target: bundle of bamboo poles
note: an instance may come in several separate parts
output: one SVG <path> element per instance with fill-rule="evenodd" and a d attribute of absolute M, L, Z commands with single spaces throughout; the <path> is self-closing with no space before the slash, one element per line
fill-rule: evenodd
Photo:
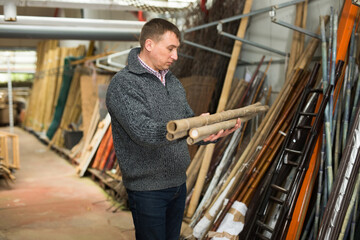
<path fill-rule="evenodd" d="M 51 49 L 55 49 L 58 45 L 58 40 L 49 40 L 47 41 L 42 41 L 38 43 L 37 50 L 37 55 L 36 74 L 32 88 L 32 92 L 29 100 L 29 104 L 27 110 L 25 122 L 25 126 L 31 128 L 35 128 L 35 126 L 39 127 L 40 125 L 36 118 L 38 102 L 40 101 L 40 93 L 43 83 L 44 78 L 44 74 L 46 70 L 50 65 L 46 64 L 48 61 L 48 53 Z"/>
<path fill-rule="evenodd" d="M 184 119 L 176 120 L 169 121 L 167 125 L 167 139 L 171 141 L 188 135 L 187 142 L 189 145 L 194 144 L 202 140 L 208 136 L 216 133 L 222 129 L 229 129 L 234 127 L 237 122 L 237 118 L 241 118 L 241 122 L 245 122 L 255 117 L 258 113 L 264 112 L 268 110 L 268 106 L 262 106 L 261 102 L 241 108 L 232 110 L 228 110 L 223 112 L 210 115 L 201 115 L 201 116 Z"/>
<path fill-rule="evenodd" d="M 51 123 L 59 93 L 63 77 L 64 59 L 68 56 L 83 56 L 85 52 L 85 47 L 81 45 L 76 48 L 63 48 L 58 47 L 58 40 L 49 40 L 47 41 L 42 41 L 38 44 L 37 55 L 38 56 L 36 74 L 35 80 L 33 85 L 25 120 L 25 126 L 36 131 L 46 131 Z"/>

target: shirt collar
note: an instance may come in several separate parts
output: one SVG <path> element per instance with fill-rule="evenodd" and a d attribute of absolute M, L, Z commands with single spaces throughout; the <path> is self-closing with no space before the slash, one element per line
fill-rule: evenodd
<path fill-rule="evenodd" d="M 138 54 L 137 56 L 139 61 L 142 66 L 148 71 L 152 74 L 154 75 L 161 80 L 161 81 L 165 86 L 165 76 L 168 72 L 169 71 L 168 69 L 164 70 L 157 71 L 152 68 L 145 63 L 139 56 Z"/>

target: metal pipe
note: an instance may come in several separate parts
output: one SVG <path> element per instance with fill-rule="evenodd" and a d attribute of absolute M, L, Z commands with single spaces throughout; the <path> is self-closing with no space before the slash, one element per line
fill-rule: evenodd
<path fill-rule="evenodd" d="M 36 26 L 22 25 L 4 24 L 0 24 L 0 38 L 24 38 L 47 39 L 66 39 L 89 40 L 98 40 L 121 41 L 138 41 L 140 33 L 140 29 L 130 29 L 108 28 L 79 27 L 57 26 Z"/>
<path fill-rule="evenodd" d="M 272 22 L 277 24 L 288 28 L 299 32 L 307 35 L 321 40 L 321 36 L 305 29 L 303 28 L 298 27 L 294 25 L 290 24 L 280 20 L 278 20 L 274 17 L 271 18 Z"/>
<path fill-rule="evenodd" d="M 129 29 L 137 29 L 140 31 L 143 26 L 146 22 L 137 21 L 115 20 L 94 19 L 82 18 L 74 18 L 52 17 L 25 16 L 17 16 L 15 21 L 10 23 L 6 21 L 6 16 L 0 14 L 0 23 L 5 23 L 15 25 L 30 25 L 53 26 L 67 26 L 72 27 L 76 26 L 87 27 L 91 26 L 92 27 L 99 27 Z"/>
<path fill-rule="evenodd" d="M 220 35 L 228 37 L 232 39 L 237 40 L 249 45 L 262 49 L 278 54 L 282 56 L 286 56 L 287 54 L 284 52 L 268 47 L 264 45 L 259 44 L 255 42 L 251 41 L 241 38 L 238 37 L 234 35 L 221 31 L 219 31 L 219 33 Z"/>
<path fill-rule="evenodd" d="M 299 3 L 306 1 L 304 0 L 293 0 L 295 1 L 291 1 L 284 3 L 276 5 L 274 5 L 260 9 L 250 12 L 250 13 L 238 15 L 220 20 L 205 24 L 201 25 L 191 28 L 184 30 L 184 33 L 188 33 L 191 32 L 205 28 L 218 25 L 221 21 L 221 23 L 225 23 L 241 19 L 242 18 L 251 16 L 256 15 L 262 13 L 268 12 L 274 9 L 278 9 L 293 5 Z"/>
<path fill-rule="evenodd" d="M 216 53 L 223 56 L 231 58 L 231 54 L 227 53 L 211 48 L 207 47 L 203 45 L 199 44 L 186 40 L 182 40 L 183 43 L 196 47 L 200 48 L 201 49 L 215 53 Z"/>
<path fill-rule="evenodd" d="M 10 54 L 8 54 L 7 59 L 8 75 L 7 73 L 8 79 L 7 85 L 8 87 L 8 98 L 9 116 L 9 120 L 10 132 L 13 133 L 14 126 L 13 111 L 13 105 L 12 88 L 11 74 L 10 61 Z"/>
<path fill-rule="evenodd" d="M 87 9 L 108 10 L 135 11 L 138 11 L 142 6 L 137 7 L 135 3 L 131 5 L 131 1 L 121 0 L 113 1 L 115 0 L 91 0 L 93 1 L 85 0 L 30 0 L 14 0 L 17 6 L 26 7 L 36 7 L 59 8 Z M 188 7 L 195 2 L 192 0 L 186 2 L 182 1 L 147 1 L 143 5 L 172 11 L 184 9 Z M 0 5 L 4 4 L 8 0 L 0 0 Z"/>
<path fill-rule="evenodd" d="M 16 5 L 14 1 L 8 0 L 6 0 L 4 3 L 4 12 L 5 18 L 4 16 L 5 21 L 16 21 L 17 13 Z"/>

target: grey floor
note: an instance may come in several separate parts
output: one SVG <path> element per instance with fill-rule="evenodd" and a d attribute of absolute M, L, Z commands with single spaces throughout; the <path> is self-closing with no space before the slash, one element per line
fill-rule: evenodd
<path fill-rule="evenodd" d="M 8 185 L 4 180 L 0 178 L 0 240 L 65 240 L 69 239 L 80 240 L 108 240 L 128 240 L 135 239 L 134 229 L 130 212 L 124 211 L 113 212 L 108 210 L 112 205 L 104 191 L 94 182 L 88 178 L 80 178 L 76 175 L 75 167 L 45 146 L 33 135 L 19 128 L 15 128 L 15 133 L 19 136 L 20 146 L 20 160 L 21 168 L 14 173 L 16 178 L 15 182 Z M 0 128 L 0 131 L 8 131 L 8 128 Z"/>

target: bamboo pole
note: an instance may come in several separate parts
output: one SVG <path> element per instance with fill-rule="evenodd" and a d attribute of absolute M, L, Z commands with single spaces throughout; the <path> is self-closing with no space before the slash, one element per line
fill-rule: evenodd
<path fill-rule="evenodd" d="M 261 79 L 254 96 L 252 100 L 251 98 L 250 100 L 252 104 L 255 102 L 258 95 L 265 79 L 266 75 L 267 72 L 271 64 L 272 60 L 272 58 L 271 58 L 267 66 Z M 247 121 L 242 128 L 242 133 L 238 144 L 237 151 L 239 151 L 243 140 L 244 138 L 245 133 L 248 123 Z M 256 74 L 255 72 L 253 78 L 255 78 L 255 73 L 256 75 L 258 70 L 257 68 Z M 249 86 L 250 88 L 250 85 Z"/>
<path fill-rule="evenodd" d="M 240 100 L 239 98 L 243 96 L 244 92 L 247 87 L 248 83 L 246 83 L 244 79 L 241 79 L 236 86 L 233 92 L 230 97 L 230 98 L 227 104 L 225 109 L 227 110 L 235 108 L 237 104 Z"/>
<path fill-rule="evenodd" d="M 354 240 L 355 238 L 355 231 L 357 223 L 358 214 L 358 210 L 359 194 L 359 189 L 355 200 L 354 207 L 354 211 L 351 227 L 350 240 Z"/>
<path fill-rule="evenodd" d="M 309 42 L 306 49 L 304 51 L 302 55 L 300 56 L 298 61 L 294 68 L 294 69 L 298 69 L 298 68 L 302 69 L 306 69 L 310 62 L 317 48 L 319 43 L 319 39 L 315 38 L 312 38 Z M 324 16 L 324 17 L 325 25 L 329 18 L 329 16 Z M 316 32 L 318 35 L 320 32 L 320 26 L 319 26 Z"/>
<path fill-rule="evenodd" d="M 356 87 L 354 101 L 352 111 L 350 123 L 350 126 L 352 126 L 355 118 L 356 116 L 356 109 L 359 103 L 360 89 L 360 73 L 358 79 L 356 83 Z"/>
<path fill-rule="evenodd" d="M 179 132 L 173 133 L 169 133 L 169 131 L 166 135 L 166 138 L 170 141 L 174 141 L 174 140 L 182 138 L 188 135 L 188 132 L 186 131 L 181 131 Z"/>
<path fill-rule="evenodd" d="M 354 68 L 355 62 L 354 53 L 355 53 L 354 49 L 355 41 L 355 30 L 356 24 L 354 24 L 350 42 L 349 63 L 349 70 L 348 77 L 346 80 L 346 92 L 345 97 L 346 95 L 345 102 L 344 117 L 342 143 L 342 149 L 344 149 L 346 144 L 349 125 L 350 111 L 350 107 L 351 87 L 351 83 L 354 73 Z"/>
<path fill-rule="evenodd" d="M 265 56 L 263 56 L 260 61 L 253 75 L 252 76 L 251 80 L 250 80 L 248 85 L 240 101 L 237 106 L 240 107 L 244 104 L 245 97 L 246 97 L 250 89 L 251 88 L 254 81 L 255 80 L 261 66 L 265 58 Z M 271 63 L 271 59 L 268 65 L 268 67 Z"/>
<path fill-rule="evenodd" d="M 260 102 L 241 108 L 230 110 L 209 115 L 203 115 L 195 117 L 177 120 L 172 120 L 167 123 L 167 131 L 172 134 L 189 130 L 189 129 L 203 126 L 221 122 L 232 119 L 247 116 L 251 114 L 256 113 L 261 106 Z"/>
<path fill-rule="evenodd" d="M 302 240 L 312 240 L 312 239 L 314 228 L 311 226 L 313 226 L 312 222 L 313 223 L 315 215 L 315 211 L 314 208 L 313 208 L 310 215 L 309 220 L 306 225 L 305 229 L 302 234 L 301 239 Z M 309 238 L 308 236 L 309 233 Z"/>
<path fill-rule="evenodd" d="M 208 188 L 194 214 L 192 217 L 192 223 L 197 222 L 205 208 L 209 206 L 214 190 L 219 182 L 219 180 L 224 168 L 231 160 L 232 153 L 233 153 L 236 147 L 236 144 L 240 136 L 241 130 L 242 129 L 237 129 L 234 133 L 231 138 L 230 143 L 229 143 L 217 168 L 216 169 L 214 176 L 212 178 Z"/>
<path fill-rule="evenodd" d="M 265 174 L 276 155 L 283 142 L 285 136 L 281 134 L 277 134 L 277 135 L 270 145 L 269 149 L 263 159 L 260 163 L 258 167 L 255 168 L 250 177 L 249 181 L 246 182 L 246 185 L 238 197 L 238 201 L 240 201 L 247 205 L 249 205 L 251 198 L 255 191 L 262 178 Z M 283 132 L 288 132 L 285 130 L 287 130 L 289 123 L 283 127 L 281 131 L 284 130 Z"/>
<path fill-rule="evenodd" d="M 188 136 L 187 143 L 190 145 L 194 144 L 202 140 L 212 134 L 214 134 L 218 132 L 223 129 L 230 129 L 234 127 L 237 123 L 237 119 L 233 119 L 231 120 L 225 121 L 213 124 L 195 128 L 190 129 L 189 134 L 189 138 Z M 255 117 L 259 113 L 267 111 L 270 108 L 267 106 L 262 106 L 257 108 L 257 113 L 252 113 L 248 116 L 240 117 L 241 123 L 244 123 L 250 120 Z"/>
<path fill-rule="evenodd" d="M 324 122 L 325 127 L 326 147 L 326 164 L 327 162 L 326 169 L 327 169 L 326 173 L 328 177 L 328 187 L 329 191 L 331 190 L 333 181 L 333 170 L 332 166 L 333 162 L 332 153 L 331 129 L 330 123 L 331 119 L 330 116 L 331 114 L 329 108 L 330 110 L 329 104 L 327 104 L 325 111 L 325 124 Z M 325 31 L 325 20 L 322 16 L 320 19 L 321 25 L 322 47 L 322 59 L 323 87 L 324 95 L 329 83 L 329 79 L 327 65 L 327 49 Z"/>
<path fill-rule="evenodd" d="M 324 170 L 325 168 L 324 153 L 325 155 L 325 133 L 323 130 L 322 137 L 322 145 L 320 158 L 320 162 L 318 180 L 318 186 L 316 200 L 315 210 L 314 227 L 314 236 L 316 239 L 316 235 L 318 231 L 319 224 L 321 217 L 320 218 L 321 208 L 321 199 L 325 197 L 323 193 L 323 188 L 326 186 L 323 186 L 323 179 L 325 176 Z"/>
<path fill-rule="evenodd" d="M 203 145 L 201 146 L 200 146 L 195 155 L 188 168 L 186 172 L 187 178 L 186 182 L 187 188 L 187 193 L 188 195 L 190 191 L 193 187 L 195 183 L 200 167 L 202 162 L 204 150 L 205 150 L 205 146 Z"/>
<path fill-rule="evenodd" d="M 301 53 L 302 52 L 301 45 L 302 44 L 303 44 L 304 39 L 302 34 L 301 33 L 297 31 L 293 31 L 292 42 L 289 60 L 288 63 L 286 77 L 286 81 L 291 78 L 291 75 L 295 64 L 297 59 Z M 303 19 L 307 19 L 304 16 L 305 7 L 304 3 L 298 3 L 296 6 L 296 15 L 294 25 L 300 27 L 304 24 L 304 23 Z"/>
<path fill-rule="evenodd" d="M 337 13 L 336 12 L 335 15 L 333 17 L 333 29 L 331 29 L 333 39 L 332 40 L 332 48 L 331 65 L 330 84 L 334 86 L 335 86 L 335 80 L 336 60 L 337 40 L 338 17 Z M 333 125 L 332 127 L 333 119 L 334 97 L 334 88 L 333 88 L 331 93 L 329 102 L 330 110 L 329 108 L 330 114 L 330 128 L 333 132 Z M 333 10 L 331 7 L 331 15 L 333 15 Z M 333 137 L 333 133 L 332 131 L 332 135 Z M 333 139 L 333 138 L 334 137 L 330 138 Z"/>
<path fill-rule="evenodd" d="M 345 88 L 343 86 L 341 89 L 340 87 L 340 92 L 338 95 L 338 105 L 337 103 L 338 112 L 336 124 L 335 146 L 334 154 L 334 158 L 335 172 L 337 173 L 338 168 L 339 164 L 339 160 L 341 155 L 342 150 L 341 143 L 342 143 L 341 138 L 341 131 L 342 131 L 341 126 L 343 107 L 343 93 Z M 348 72 L 346 69 L 345 77 L 347 77 Z"/>

